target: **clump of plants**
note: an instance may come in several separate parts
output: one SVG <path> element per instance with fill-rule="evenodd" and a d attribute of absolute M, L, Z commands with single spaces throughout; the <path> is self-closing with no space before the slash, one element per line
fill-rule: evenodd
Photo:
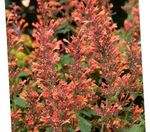
<path fill-rule="evenodd" d="M 111 10 L 113 6 L 110 1 L 98 0 L 37 0 L 38 7 L 37 14 L 38 21 L 33 23 L 33 27 L 32 36 L 28 35 L 24 33 L 28 23 L 20 17 L 20 7 L 14 4 L 11 8 L 6 11 L 8 44 L 10 83 L 10 92 L 12 124 L 12 131 L 31 132 L 29 131 L 38 132 L 94 132 L 98 131 L 105 132 L 128 132 L 135 130 L 142 132 L 144 131 L 144 116 L 142 74 L 141 54 L 139 21 L 137 1 L 128 2 L 123 8 L 128 12 L 129 16 L 125 23 L 124 28 L 118 30 L 115 22 L 114 24 L 111 17 L 112 13 Z"/>

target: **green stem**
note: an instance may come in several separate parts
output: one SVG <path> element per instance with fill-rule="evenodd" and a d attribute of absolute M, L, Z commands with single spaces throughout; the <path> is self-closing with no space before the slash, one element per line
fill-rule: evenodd
<path fill-rule="evenodd" d="M 100 132 L 103 132 L 104 128 L 104 124 L 102 122 L 102 126 Z"/>

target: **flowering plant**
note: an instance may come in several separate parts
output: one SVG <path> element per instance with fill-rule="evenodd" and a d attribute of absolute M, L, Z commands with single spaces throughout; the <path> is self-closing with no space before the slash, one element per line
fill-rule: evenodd
<path fill-rule="evenodd" d="M 10 84 L 12 119 L 12 131 L 30 131 L 39 132 L 44 131 L 65 132 L 69 131 L 94 132 L 99 130 L 103 132 L 122 131 L 130 131 L 134 129 L 140 129 L 144 132 L 143 101 L 142 73 L 141 62 L 141 49 L 139 43 L 140 39 L 138 9 L 136 0 L 128 3 L 124 7 L 133 18 L 125 20 L 125 26 L 121 29 L 117 29 L 117 25 L 113 21 L 111 17 L 113 4 L 107 1 L 89 0 L 65 0 L 37 0 L 37 15 L 38 21 L 33 23 L 33 29 L 32 36 L 25 35 L 24 32 L 28 24 L 19 17 L 20 8 L 14 4 L 12 10 L 7 10 L 7 27 L 9 58 Z M 131 27 L 133 31 L 130 31 Z"/>

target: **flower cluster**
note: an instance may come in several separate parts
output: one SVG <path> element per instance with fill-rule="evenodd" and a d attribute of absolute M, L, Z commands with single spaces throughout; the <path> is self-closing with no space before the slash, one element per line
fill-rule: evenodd
<path fill-rule="evenodd" d="M 111 9 L 113 5 L 107 1 L 101 0 L 65 0 L 37 0 L 38 5 L 37 14 L 38 22 L 33 23 L 34 28 L 31 37 L 24 34 L 24 30 L 27 25 L 24 20 L 21 20 L 14 12 L 19 12 L 19 7 L 15 6 L 12 11 L 8 10 L 7 15 L 7 24 L 8 40 L 10 72 L 10 86 L 12 105 L 12 131 L 32 131 L 36 132 L 45 131 L 63 132 L 72 131 L 84 131 L 88 132 L 100 130 L 103 131 L 116 131 L 132 128 L 135 124 L 140 126 L 143 119 L 143 94 L 142 79 L 141 56 L 141 49 L 138 43 L 140 39 L 139 28 L 139 22 L 137 6 L 133 1 L 126 3 L 132 7 L 132 10 L 127 5 L 124 7 L 129 14 L 133 16 L 132 20 L 128 18 L 125 22 L 125 27 L 118 30 L 116 24 L 112 22 L 111 13 Z"/>

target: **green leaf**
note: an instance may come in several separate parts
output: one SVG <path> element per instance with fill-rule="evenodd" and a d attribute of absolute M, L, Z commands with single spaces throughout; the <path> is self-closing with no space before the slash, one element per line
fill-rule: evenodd
<path fill-rule="evenodd" d="M 56 33 L 63 33 L 64 34 L 70 31 L 69 24 L 67 23 L 62 24 L 57 30 Z"/>
<path fill-rule="evenodd" d="M 124 43 L 119 49 L 120 52 L 122 53 L 126 51 L 126 45 Z"/>
<path fill-rule="evenodd" d="M 20 128 L 21 132 L 27 132 L 27 128 L 26 127 L 21 125 Z"/>
<path fill-rule="evenodd" d="M 27 108 L 27 102 L 26 104 L 25 100 L 21 99 L 23 98 L 17 97 L 14 99 L 15 106 L 16 105 L 22 108 Z"/>
<path fill-rule="evenodd" d="M 120 90 L 116 92 L 114 96 L 110 98 L 110 101 L 113 102 L 118 101 L 118 97 L 121 91 L 122 90 Z"/>
<path fill-rule="evenodd" d="M 131 92 L 131 95 L 135 96 L 134 97 L 135 100 L 136 98 L 139 94 L 140 93 L 135 92 Z"/>
<path fill-rule="evenodd" d="M 64 0 L 60 0 L 59 3 L 61 4 L 65 4 L 66 1 Z"/>
<path fill-rule="evenodd" d="M 145 132 L 145 128 L 144 124 L 134 124 L 136 125 L 132 125 L 134 126 L 128 129 L 122 129 L 118 131 L 120 132 Z"/>
<path fill-rule="evenodd" d="M 18 76 L 21 77 L 27 77 L 29 75 L 25 72 L 21 71 Z"/>
<path fill-rule="evenodd" d="M 75 132 L 72 128 L 68 128 L 67 131 L 68 132 Z"/>
<path fill-rule="evenodd" d="M 38 88 L 37 91 L 40 95 L 42 93 L 42 89 Z"/>
<path fill-rule="evenodd" d="M 26 54 L 21 51 L 20 51 L 16 53 L 16 58 L 21 60 L 28 55 L 26 55 Z"/>
<path fill-rule="evenodd" d="M 47 127 L 45 132 L 53 132 L 52 128 L 48 127 Z"/>
<path fill-rule="evenodd" d="M 128 16 L 128 19 L 133 20 L 134 17 L 133 14 L 130 13 Z"/>
<path fill-rule="evenodd" d="M 99 86 L 102 82 L 102 78 L 98 79 L 98 84 Z"/>
<path fill-rule="evenodd" d="M 98 116 L 96 112 L 93 110 L 87 109 L 89 110 L 83 110 L 82 113 L 83 114 L 88 117 L 91 118 L 93 116 Z"/>
<path fill-rule="evenodd" d="M 61 55 L 60 63 L 61 62 L 63 64 L 73 64 L 74 62 L 74 61 L 71 55 L 69 54 L 65 54 Z"/>
<path fill-rule="evenodd" d="M 17 66 L 20 68 L 22 68 L 26 65 L 26 61 L 24 60 L 18 60 L 17 62 Z"/>
<path fill-rule="evenodd" d="M 89 65 L 87 61 L 86 60 L 82 60 L 83 66 L 83 68 L 87 68 Z"/>
<path fill-rule="evenodd" d="M 129 35 L 125 37 L 125 39 L 128 43 L 131 39 L 131 36 L 133 35 Z"/>
<path fill-rule="evenodd" d="M 90 124 L 87 120 L 80 116 L 78 116 L 80 120 L 78 124 L 79 128 L 80 128 L 81 132 L 91 132 L 92 124 L 91 126 L 91 122 Z"/>
<path fill-rule="evenodd" d="M 56 65 L 56 69 L 57 71 L 61 71 L 62 69 L 63 68 L 61 63 L 57 63 Z"/>
<path fill-rule="evenodd" d="M 13 47 L 13 49 L 10 49 L 10 54 L 12 55 L 16 55 L 16 51 Z"/>
<path fill-rule="evenodd" d="M 138 45 L 141 45 L 141 41 L 138 41 Z"/>

